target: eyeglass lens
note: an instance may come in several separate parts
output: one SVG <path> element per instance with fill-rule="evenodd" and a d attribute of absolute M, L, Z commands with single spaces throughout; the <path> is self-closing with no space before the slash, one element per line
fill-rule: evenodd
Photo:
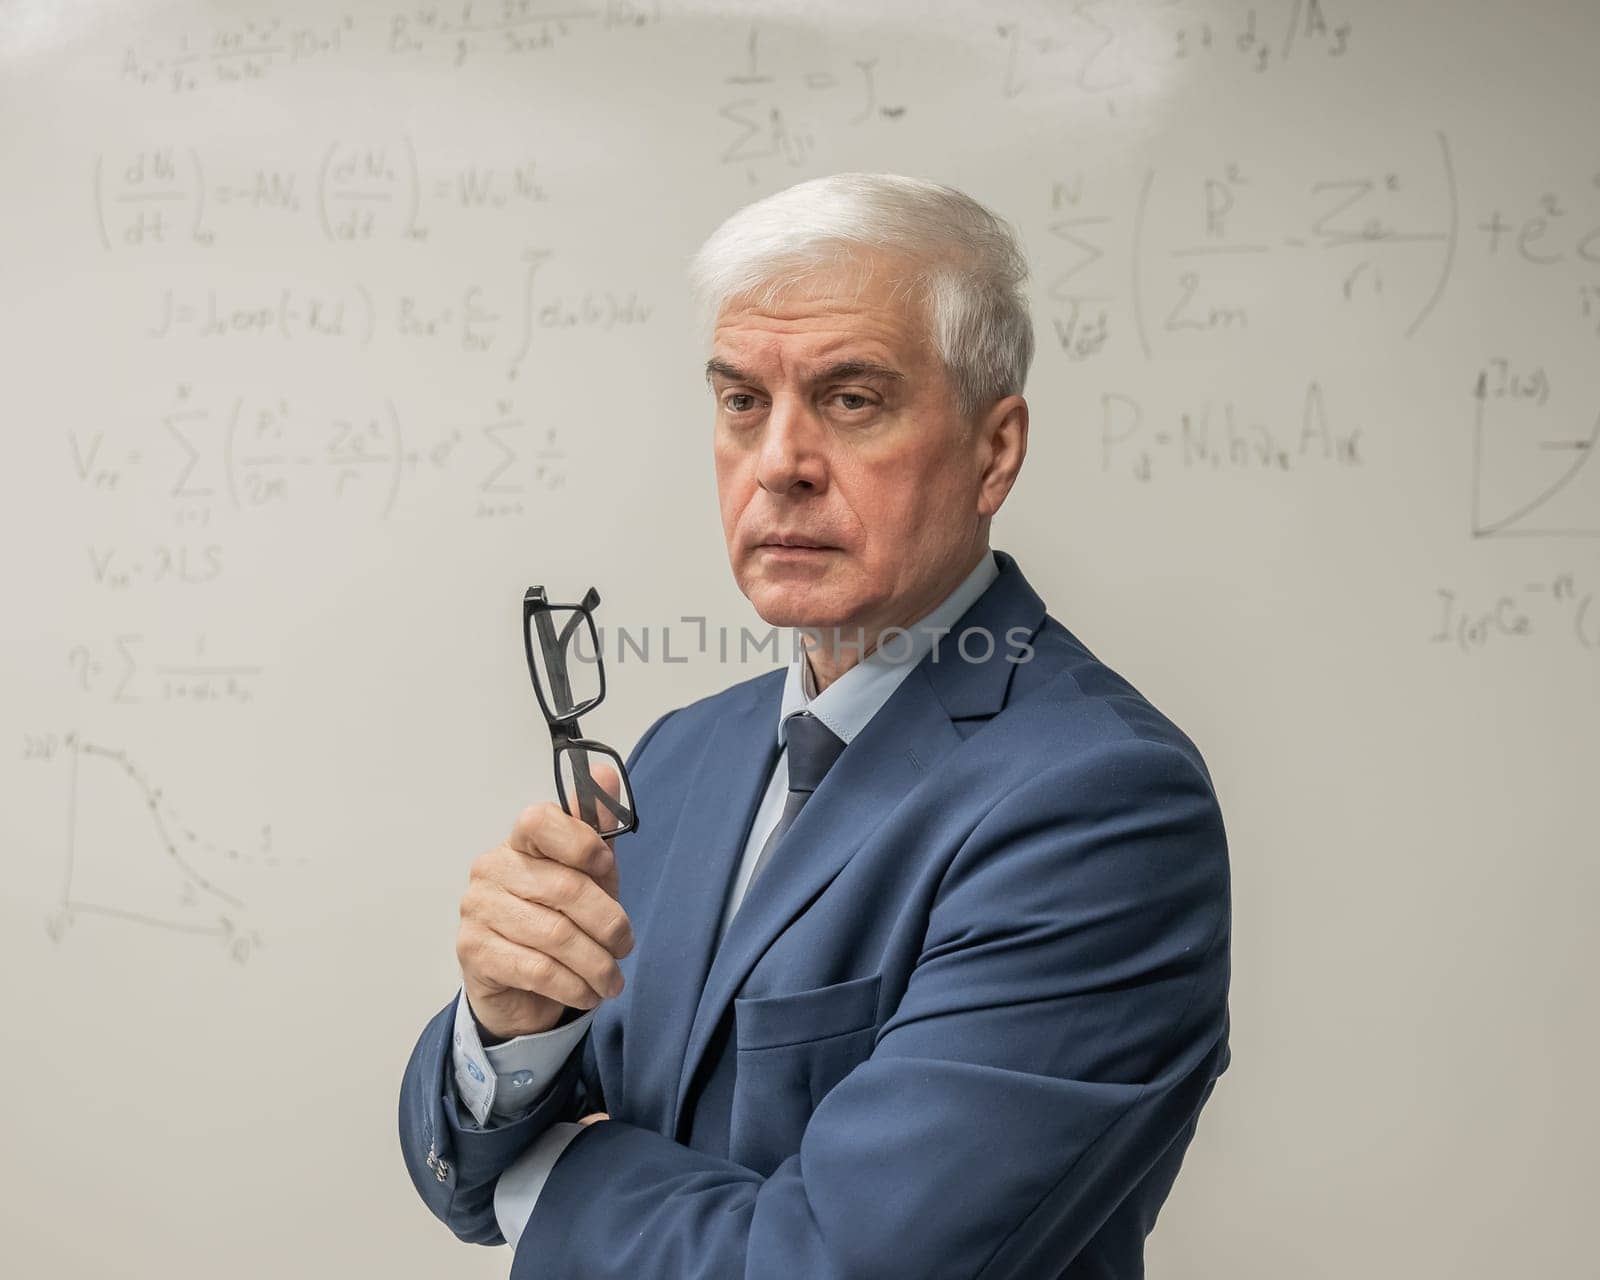
<path fill-rule="evenodd" d="M 530 637 L 536 675 L 552 714 L 558 717 L 568 716 L 595 699 L 600 694 L 600 671 L 597 640 L 590 617 L 582 610 L 560 607 L 534 611 L 528 623 L 533 632 Z"/>
<path fill-rule="evenodd" d="M 603 834 L 627 828 L 632 823 L 633 799 L 624 771 L 617 760 L 609 754 L 574 745 L 565 745 L 557 753 L 556 765 L 563 806 L 569 809 L 576 803 L 579 817 Z M 617 786 L 620 777 L 621 795 L 607 789 Z"/>

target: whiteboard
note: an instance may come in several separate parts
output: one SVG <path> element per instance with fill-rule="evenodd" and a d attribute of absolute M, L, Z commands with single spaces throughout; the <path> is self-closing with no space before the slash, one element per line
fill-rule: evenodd
<path fill-rule="evenodd" d="M 771 668 L 772 655 L 697 650 L 699 628 L 762 626 L 731 580 L 716 514 L 702 339 L 682 279 L 692 249 L 734 207 L 808 176 L 889 169 L 958 184 L 1015 224 L 1029 255 L 1037 336 L 1029 459 L 993 531 L 1062 621 L 1202 746 L 1224 804 L 1235 884 L 1232 1057 L 1147 1250 L 1153 1277 L 1494 1277 L 1583 1270 L 1596 1128 L 1595 792 L 1600 668 L 1600 168 L 1594 5 L 1188 0 L 850 5 L 621 0 L 414 4 L 30 3 L 0 16 L 0 344 L 5 368 L 4 961 L 4 1066 L 12 1129 L 0 1213 L 17 1275 L 505 1275 L 509 1254 L 461 1245 L 423 1209 L 402 1169 L 393 1116 L 402 1066 L 420 1028 L 455 992 L 454 927 L 469 863 L 551 788 L 549 750 L 516 635 L 524 587 L 602 592 L 601 620 L 655 637 L 654 654 L 608 665 L 612 697 L 585 728 L 626 749 L 657 714 Z"/>

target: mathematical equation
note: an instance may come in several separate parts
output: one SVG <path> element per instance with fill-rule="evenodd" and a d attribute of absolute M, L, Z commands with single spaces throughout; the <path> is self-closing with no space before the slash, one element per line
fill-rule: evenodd
<path fill-rule="evenodd" d="M 147 250 L 184 244 L 208 247 L 227 243 L 253 222 L 259 237 L 279 236 L 286 221 L 313 222 L 322 239 L 334 245 L 384 240 L 426 242 L 435 233 L 430 218 L 504 216 L 517 231 L 550 198 L 534 158 L 505 164 L 459 163 L 433 171 L 423 165 L 410 135 L 389 138 L 333 139 L 323 145 L 316 159 L 297 169 L 239 164 L 234 148 L 208 160 L 195 146 L 161 145 L 93 156 L 91 180 L 96 229 L 106 252 Z M 468 234 L 479 235 L 475 219 Z"/>
<path fill-rule="evenodd" d="M 1147 412 L 1144 400 L 1122 392 L 1100 395 L 1100 443 L 1102 472 L 1116 472 L 1146 483 L 1171 468 L 1201 474 L 1250 472 L 1280 474 L 1315 466 L 1342 470 L 1363 467 L 1362 428 L 1335 425 L 1322 386 L 1314 381 L 1308 384 L 1291 423 L 1275 422 L 1232 400 L 1203 399 L 1157 414 Z"/>
<path fill-rule="evenodd" d="M 1081 173 L 1051 181 L 1045 247 L 1038 257 L 1053 350 L 1074 364 L 1090 361 L 1118 347 L 1149 359 L 1217 352 L 1262 333 L 1277 338 L 1303 329 L 1306 342 L 1327 341 L 1331 323 L 1364 340 L 1412 339 L 1439 308 L 1453 279 L 1470 269 L 1493 292 L 1527 281 L 1556 299 L 1555 320 L 1564 319 L 1585 337 L 1600 336 L 1600 169 L 1575 184 L 1581 197 L 1550 190 L 1515 205 L 1488 205 L 1476 213 L 1462 209 L 1450 140 L 1439 132 L 1427 144 L 1394 140 L 1388 163 L 1355 173 L 1295 176 L 1288 165 L 1223 161 L 1186 172 L 1149 169 L 1136 190 L 1095 187 Z"/>
<path fill-rule="evenodd" d="M 1055 351 L 1079 363 L 1104 355 L 1121 335 L 1125 354 L 1153 358 L 1216 352 L 1254 333 L 1280 335 L 1298 325 L 1322 331 L 1341 307 L 1353 330 L 1408 338 L 1424 324 L 1446 289 L 1456 259 L 1458 200 L 1448 139 L 1441 133 L 1430 140 L 1432 156 L 1359 173 L 1308 177 L 1297 185 L 1285 166 L 1222 161 L 1184 173 L 1149 169 L 1135 190 L 1096 190 L 1079 174 L 1051 182 L 1047 242 L 1038 259 Z"/>
<path fill-rule="evenodd" d="M 814 64 L 808 70 L 778 73 L 769 69 L 760 25 L 752 25 L 745 39 L 741 68 L 723 79 L 733 96 L 721 102 L 716 110 L 727 138 L 719 156 L 722 164 L 743 166 L 752 185 L 774 164 L 803 167 L 817 149 L 822 131 L 861 127 L 882 121 L 897 122 L 907 114 L 904 102 L 879 102 L 877 57 L 855 54 L 845 63 L 825 50 L 810 56 Z M 789 61 L 800 61 L 803 56 L 789 49 Z"/>
<path fill-rule="evenodd" d="M 1428 640 L 1471 655 L 1495 644 L 1523 642 L 1537 635 L 1558 634 L 1585 652 L 1600 655 L 1600 607 L 1595 604 L 1595 592 L 1583 586 L 1572 572 L 1559 572 L 1546 580 L 1523 583 L 1517 590 L 1498 595 L 1491 603 L 1467 603 L 1456 589 L 1437 588 L 1435 623 Z"/>
<path fill-rule="evenodd" d="M 1197 3 L 1180 0 L 1089 0 L 1057 8 L 1043 16 L 997 23 L 993 31 L 1006 53 L 1001 92 L 1008 99 L 1069 88 L 1085 94 L 1110 96 L 1121 90 L 1136 92 L 1158 72 L 1179 68 L 1236 69 L 1259 75 L 1286 66 L 1294 56 L 1344 59 L 1351 46 L 1354 23 L 1340 16 L 1347 6 L 1314 0 L 1280 0 L 1276 3 L 1237 4 Z"/>
<path fill-rule="evenodd" d="M 204 634 L 197 636 L 193 655 L 164 654 L 153 659 L 146 656 L 146 637 L 140 633 L 125 633 L 114 636 L 108 646 L 74 645 L 66 655 L 74 692 L 97 695 L 114 704 L 158 703 L 180 705 L 245 705 L 254 701 L 264 668 L 260 665 L 209 661 Z"/>
<path fill-rule="evenodd" d="M 154 417 L 147 437 L 131 440 L 103 429 L 67 432 L 70 465 L 79 488 L 109 500 L 136 488 L 171 501 L 175 524 L 206 527 L 219 507 L 241 513 L 273 513 L 312 501 L 363 510 L 372 518 L 387 519 L 408 487 L 433 498 L 452 477 L 466 491 L 474 518 L 523 516 L 535 508 L 535 498 L 566 486 L 565 452 L 557 428 L 539 425 L 518 413 L 512 400 L 498 401 L 487 419 L 425 428 L 405 425 L 393 401 L 384 399 L 355 414 L 302 408 L 285 398 L 240 395 L 208 401 L 187 384 L 179 386 L 169 411 Z M 212 543 L 201 546 L 159 544 L 148 557 L 132 556 L 118 548 L 90 548 L 96 583 L 121 590 L 140 582 L 209 582 L 222 573 L 222 546 Z"/>
<path fill-rule="evenodd" d="M 1492 266 L 1511 276 L 1534 280 L 1542 286 L 1572 291 L 1573 301 L 1562 308 L 1567 318 L 1576 320 L 1586 336 L 1600 337 L 1600 168 L 1580 188 L 1583 194 L 1575 201 L 1564 191 L 1544 191 L 1506 211 L 1495 206 L 1473 227 L 1474 239 Z"/>
<path fill-rule="evenodd" d="M 396 290 L 393 285 L 377 290 L 360 281 L 333 287 L 222 285 L 187 291 L 165 287 L 150 308 L 152 319 L 143 332 L 148 339 L 303 341 L 366 348 L 376 336 L 430 345 L 474 356 L 505 356 L 505 377 L 515 379 L 537 336 L 566 330 L 600 334 L 648 324 L 657 308 L 634 291 L 590 290 L 568 296 L 543 297 L 534 291 L 535 262 L 526 265 L 522 279 L 496 289 L 473 281 L 444 294 Z"/>
<path fill-rule="evenodd" d="M 641 28 L 661 21 L 660 0 L 603 0 L 598 4 L 564 3 L 558 11 L 529 0 L 500 0 L 499 4 L 460 0 L 453 4 L 407 6 L 386 14 L 343 13 L 323 23 L 292 23 L 267 13 L 181 34 L 168 43 L 126 46 L 119 67 L 122 82 L 184 94 L 213 87 L 259 82 L 285 69 L 310 64 L 403 59 L 409 64 L 431 60 L 458 67 L 487 56 L 537 53 L 550 50 L 580 32 Z"/>
<path fill-rule="evenodd" d="M 403 6 L 383 14 L 344 12 L 320 22 L 293 23 L 267 13 L 124 48 L 117 72 L 124 83 L 185 94 L 204 89 L 260 82 L 289 68 L 323 63 L 381 68 L 385 62 L 463 67 L 483 59 L 545 53 L 577 37 L 658 27 L 663 19 L 661 0 L 603 0 L 596 4 L 500 0 L 499 4 L 459 0 L 450 4 Z M 1351 47 L 1355 29 L 1343 3 L 1315 0 L 1081 0 L 1065 7 L 994 6 L 977 20 L 1001 53 L 999 92 L 1004 100 L 1067 89 L 1096 96 L 1136 90 L 1156 73 L 1180 68 L 1237 69 L 1259 75 L 1308 57 L 1344 59 Z M 821 81 L 830 73 L 814 71 L 805 74 Z"/>

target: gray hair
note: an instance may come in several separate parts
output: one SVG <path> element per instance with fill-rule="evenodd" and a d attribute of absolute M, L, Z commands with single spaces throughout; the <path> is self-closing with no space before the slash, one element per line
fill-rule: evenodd
<path fill-rule="evenodd" d="M 786 290 L 841 262 L 855 260 L 871 273 L 862 256 L 888 253 L 909 260 L 913 269 L 895 285 L 921 302 L 931 340 L 951 378 L 960 411 L 969 418 L 1003 396 L 1022 393 L 1034 350 L 1033 326 L 1023 285 L 1029 271 L 1014 230 L 990 210 L 954 187 L 894 174 L 842 173 L 802 182 L 738 209 L 711 234 L 691 260 L 688 280 L 708 324 L 735 299 L 768 306 Z"/>

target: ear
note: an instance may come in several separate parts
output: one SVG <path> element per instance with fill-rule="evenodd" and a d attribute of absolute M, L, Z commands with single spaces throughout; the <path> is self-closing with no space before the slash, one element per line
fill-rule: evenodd
<path fill-rule="evenodd" d="M 983 517 L 992 517 L 1001 507 L 1017 477 L 1026 454 L 1029 415 L 1027 403 L 1021 395 L 1011 395 L 996 401 L 979 419 L 975 427 L 976 445 L 981 470 L 977 514 Z"/>

